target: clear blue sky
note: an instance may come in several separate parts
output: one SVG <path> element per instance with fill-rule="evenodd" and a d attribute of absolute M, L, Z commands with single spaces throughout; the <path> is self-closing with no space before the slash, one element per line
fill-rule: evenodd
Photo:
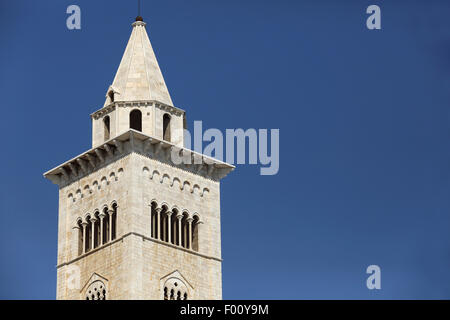
<path fill-rule="evenodd" d="M 362 1 L 226 0 L 155 1 L 144 0 L 144 16 L 149 34 L 175 105 L 186 110 L 190 128 L 194 120 L 202 120 L 205 128 L 280 128 L 280 170 L 277 176 L 260 176 L 258 166 L 241 165 L 222 182 L 223 297 L 227 299 L 307 299 L 450 298 L 450 30 L 448 1 Z M 131 24 L 137 13 L 135 1 L 50 1 L 0 0 L 0 59 L 1 149 L 0 298 L 54 299 L 56 289 L 57 211 L 57 187 L 42 177 L 43 172 L 90 148 L 91 136 L 90 114 L 102 106 L 106 90 L 112 81 L 131 31 Z M 382 31 L 368 31 L 365 25 L 365 10 L 369 4 L 380 4 L 382 12 Z M 66 7 L 77 3 L 82 9 L 82 31 L 69 31 L 66 27 Z M 382 290 L 375 292 L 365 287 L 367 265 L 378 264 L 382 272 Z"/>

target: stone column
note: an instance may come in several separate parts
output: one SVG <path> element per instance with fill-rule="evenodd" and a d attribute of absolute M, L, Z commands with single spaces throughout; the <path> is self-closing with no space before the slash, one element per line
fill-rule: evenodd
<path fill-rule="evenodd" d="M 83 239 L 82 250 L 82 254 L 86 253 L 87 242 L 86 235 L 86 230 L 87 222 L 83 221 L 82 223 L 83 233 L 83 237 L 82 241 Z"/>
<path fill-rule="evenodd" d="M 172 229 L 171 218 L 172 213 L 171 211 L 167 211 L 167 228 L 168 232 L 167 237 L 167 242 L 170 243 L 171 243 L 171 227 Z"/>
<path fill-rule="evenodd" d="M 110 209 L 108 210 L 109 218 L 109 237 L 108 241 L 112 241 L 112 218 L 114 211 L 115 210 Z"/>
<path fill-rule="evenodd" d="M 187 245 L 187 249 L 191 249 L 192 247 L 192 223 L 193 219 L 192 218 L 188 218 L 187 220 L 188 224 L 188 229 L 187 236 L 188 240 Z"/>
<path fill-rule="evenodd" d="M 180 246 L 182 245 L 181 241 L 182 233 L 181 225 L 182 225 L 181 221 L 183 217 L 184 216 L 180 214 L 179 213 L 176 217 L 178 221 L 177 220 L 178 226 L 178 235 L 177 237 L 178 241 L 177 245 Z"/>
<path fill-rule="evenodd" d="M 157 220 L 157 239 L 160 240 L 161 240 L 161 228 L 160 217 L 160 213 L 162 209 L 163 208 L 156 208 Z"/>
<path fill-rule="evenodd" d="M 106 216 L 104 212 L 102 212 L 99 214 L 100 220 L 100 242 L 99 240 L 100 245 L 102 245 L 106 242 L 104 238 L 104 217 Z"/>
<path fill-rule="evenodd" d="M 95 224 L 97 220 L 97 218 L 93 217 L 90 219 L 91 223 L 92 240 L 92 247 L 90 248 L 94 249 L 95 247 Z"/>

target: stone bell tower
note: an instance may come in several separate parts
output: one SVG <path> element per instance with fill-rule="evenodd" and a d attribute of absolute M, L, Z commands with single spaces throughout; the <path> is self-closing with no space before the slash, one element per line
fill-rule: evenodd
<path fill-rule="evenodd" d="M 174 106 L 157 61 L 146 31 L 146 25 L 139 16 L 132 25 L 132 32 L 113 82 L 106 91 L 106 100 L 102 108 L 91 114 L 93 132 L 91 149 L 45 173 L 45 177 L 59 186 L 58 256 L 57 261 L 57 299 L 222 299 L 221 270 L 220 200 L 220 180 L 233 170 L 233 166 L 184 148 L 183 143 L 183 130 L 186 126 L 185 111 Z"/>

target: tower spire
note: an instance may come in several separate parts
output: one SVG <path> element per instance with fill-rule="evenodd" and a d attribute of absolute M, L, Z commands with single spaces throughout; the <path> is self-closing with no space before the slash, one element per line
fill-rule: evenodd
<path fill-rule="evenodd" d="M 158 101 L 167 105 L 174 106 L 171 98 L 147 33 L 145 28 L 146 23 L 142 21 L 142 17 L 138 16 L 133 24 L 132 32 L 115 77 L 112 84 L 108 90 L 104 106 L 108 105 L 113 101 Z"/>

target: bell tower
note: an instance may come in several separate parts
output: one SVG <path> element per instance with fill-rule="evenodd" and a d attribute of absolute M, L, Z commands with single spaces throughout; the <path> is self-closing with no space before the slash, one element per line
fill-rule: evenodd
<path fill-rule="evenodd" d="M 57 299 L 181 299 L 222 299 L 220 213 L 220 180 L 233 170 L 233 166 L 184 148 L 183 131 L 186 127 L 185 111 L 174 106 L 146 31 L 146 25 L 139 16 L 132 25 L 132 32 L 113 82 L 107 89 L 104 106 L 92 114 L 92 148 L 45 173 L 45 177 L 59 186 L 59 201 L 57 275 Z"/>

